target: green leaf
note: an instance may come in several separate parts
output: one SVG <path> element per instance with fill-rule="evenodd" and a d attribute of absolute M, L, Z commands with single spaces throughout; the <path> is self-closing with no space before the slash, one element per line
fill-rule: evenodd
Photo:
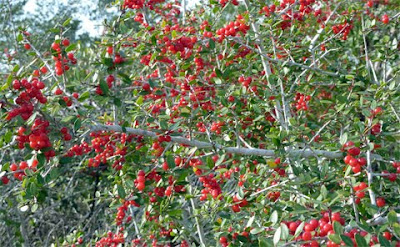
<path fill-rule="evenodd" d="M 215 41 L 213 39 L 209 39 L 209 46 L 212 51 L 215 47 Z"/>
<path fill-rule="evenodd" d="M 345 235 L 341 234 L 340 237 L 344 243 L 348 246 L 353 246 L 353 242 L 352 242 L 351 238 Z"/>
<path fill-rule="evenodd" d="M 77 118 L 75 122 L 74 123 L 74 131 L 77 131 L 81 126 L 81 122 L 80 118 Z"/>
<path fill-rule="evenodd" d="M 264 231 L 264 229 L 259 227 L 255 227 L 257 228 L 253 228 L 250 232 L 251 234 L 255 235 Z"/>
<path fill-rule="evenodd" d="M 271 215 L 269 221 L 273 224 L 271 225 L 275 225 L 278 221 L 278 213 L 275 209 L 275 211 L 273 211 Z"/>
<path fill-rule="evenodd" d="M 379 234 L 378 238 L 379 240 L 379 242 L 382 246 L 387 247 L 391 247 L 390 242 L 384 237 L 382 236 L 384 235 Z"/>
<path fill-rule="evenodd" d="M 278 242 L 279 243 L 281 236 L 281 227 L 278 227 L 276 230 L 275 235 L 274 233 L 273 240 L 274 246 L 277 246 Z"/>
<path fill-rule="evenodd" d="M 289 235 L 289 229 L 286 224 L 281 223 L 281 227 L 280 225 L 281 231 L 281 239 L 284 240 L 288 239 Z"/>
<path fill-rule="evenodd" d="M 38 207 L 38 204 L 33 204 L 31 208 L 31 212 L 33 213 L 37 211 Z"/>
<path fill-rule="evenodd" d="M 109 88 L 106 82 L 104 81 L 100 81 L 100 87 L 104 95 L 107 95 L 109 91 Z"/>
<path fill-rule="evenodd" d="M 305 223 L 305 221 L 302 221 L 302 222 L 296 229 L 294 236 L 295 238 L 298 237 L 303 230 Z"/>
<path fill-rule="evenodd" d="M 70 44 L 65 50 L 67 52 L 68 52 L 72 51 L 76 49 L 77 45 L 76 43 L 72 43 L 74 44 Z"/>
<path fill-rule="evenodd" d="M 344 134 L 340 136 L 340 143 L 342 146 L 347 142 L 348 136 L 347 132 L 344 132 L 346 133 L 342 133 Z"/>
<path fill-rule="evenodd" d="M 398 219 L 397 221 L 397 214 L 396 212 L 392 210 L 392 211 L 389 212 L 387 218 L 388 216 L 388 220 L 390 224 L 392 224 L 397 223 Z"/>
<path fill-rule="evenodd" d="M 81 102 L 89 98 L 90 97 L 90 93 L 87 91 L 83 93 L 82 93 L 79 98 L 80 103 Z"/>
<path fill-rule="evenodd" d="M 23 40 L 23 36 L 20 32 L 17 36 L 17 38 L 16 38 L 18 42 L 21 42 Z"/>
<path fill-rule="evenodd" d="M 355 241 L 356 239 L 357 246 L 368 246 L 367 241 L 366 242 L 365 238 L 358 234 L 355 235 Z"/>
<path fill-rule="evenodd" d="M 338 234 L 329 234 L 328 237 L 328 239 L 332 241 L 337 244 L 340 244 L 341 243 L 341 239 Z"/>
<path fill-rule="evenodd" d="M 117 188 L 118 192 L 118 195 L 121 197 L 119 198 L 124 198 L 126 197 L 126 193 L 125 190 L 122 185 L 118 184 Z"/>
<path fill-rule="evenodd" d="M 398 223 L 394 223 L 393 225 L 393 229 L 396 235 L 399 236 L 400 236 L 400 224 Z"/>
<path fill-rule="evenodd" d="M 255 219 L 255 215 L 254 215 L 251 217 L 250 218 L 247 223 L 246 225 L 246 229 L 247 227 L 251 227 L 251 226 L 253 223 Z"/>
<path fill-rule="evenodd" d="M 72 19 L 73 18 L 68 18 L 67 20 L 63 22 L 62 26 L 66 27 L 67 26 L 68 26 L 70 22 Z"/>
<path fill-rule="evenodd" d="M 344 230 L 342 225 L 337 221 L 334 221 L 333 224 L 333 228 L 336 234 L 343 234 L 343 230 Z"/>

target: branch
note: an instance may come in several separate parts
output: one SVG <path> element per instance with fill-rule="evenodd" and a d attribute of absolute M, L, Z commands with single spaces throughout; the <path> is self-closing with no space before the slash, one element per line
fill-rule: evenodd
<path fill-rule="evenodd" d="M 274 150 L 261 149 L 257 148 L 248 148 L 226 147 L 219 144 L 213 144 L 213 143 L 195 140 L 190 140 L 181 136 L 171 136 L 171 140 L 172 142 L 186 145 L 196 147 L 200 149 L 209 149 L 216 148 L 224 151 L 228 153 L 244 155 L 249 155 L 271 157 L 275 157 L 276 155 Z M 312 150 L 308 148 L 304 150 L 302 149 L 295 150 L 291 150 L 287 151 L 287 155 L 294 157 L 300 157 L 307 158 L 311 157 L 320 156 L 330 159 L 340 159 L 344 157 L 343 153 L 339 151 Z M 97 131 L 102 130 L 106 131 L 123 132 L 138 135 L 149 137 L 154 139 L 158 138 L 158 134 L 154 132 L 140 129 L 128 128 L 130 127 L 124 128 L 118 125 L 106 125 L 98 124 L 91 127 L 91 131 Z M 382 157 L 378 155 L 370 155 L 380 160 Z"/>

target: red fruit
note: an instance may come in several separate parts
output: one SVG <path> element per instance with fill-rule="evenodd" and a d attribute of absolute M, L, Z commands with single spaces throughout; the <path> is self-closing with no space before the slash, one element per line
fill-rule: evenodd
<path fill-rule="evenodd" d="M 113 48 L 114 47 L 110 46 L 108 47 L 107 48 L 107 53 L 111 55 L 113 52 Z"/>
<path fill-rule="evenodd" d="M 312 221 L 311 219 L 309 223 L 314 229 L 318 227 L 318 221 L 315 219 L 312 219 Z"/>
<path fill-rule="evenodd" d="M 12 84 L 13 88 L 13 89 L 18 90 L 21 88 L 21 85 L 19 81 L 18 80 L 14 80 Z"/>
<path fill-rule="evenodd" d="M 28 169 L 28 163 L 26 161 L 23 161 L 19 164 L 19 168 L 22 170 L 26 169 L 27 167 Z"/>
<path fill-rule="evenodd" d="M 232 209 L 235 213 L 240 212 L 240 208 L 239 205 L 236 204 L 232 206 Z"/>
<path fill-rule="evenodd" d="M 359 158 L 357 160 L 361 167 L 362 166 L 363 166 L 367 164 L 367 160 L 363 157 Z"/>
<path fill-rule="evenodd" d="M 142 86 L 143 90 L 148 91 L 150 91 L 150 84 L 148 83 L 144 83 Z"/>
<path fill-rule="evenodd" d="M 388 175 L 388 179 L 392 182 L 396 181 L 397 177 L 397 175 L 393 173 L 391 173 Z"/>
<path fill-rule="evenodd" d="M 60 45 L 59 44 L 54 42 L 53 44 L 52 42 L 51 48 L 54 50 L 58 51 L 60 49 Z"/>
<path fill-rule="evenodd" d="M 355 167 L 356 166 L 360 166 L 360 164 L 359 164 L 357 159 L 355 158 L 351 158 L 349 164 L 350 166 Z"/>
<path fill-rule="evenodd" d="M 349 164 L 351 160 L 352 159 L 354 158 L 350 155 L 347 155 L 344 159 L 345 164 Z"/>
<path fill-rule="evenodd" d="M 315 227 L 311 224 L 305 224 L 304 227 L 304 231 L 309 232 L 314 231 Z"/>
<path fill-rule="evenodd" d="M 137 182 L 140 183 L 144 183 L 145 181 L 145 177 L 143 176 L 138 176 L 137 178 Z"/>
<path fill-rule="evenodd" d="M 57 88 L 55 91 L 55 95 L 60 95 L 64 92 L 59 88 Z"/>
<path fill-rule="evenodd" d="M 70 41 L 68 39 L 64 39 L 62 42 L 62 45 L 65 46 L 69 46 L 70 45 Z"/>
<path fill-rule="evenodd" d="M 42 74 L 46 74 L 48 71 L 47 67 L 44 66 L 40 68 L 40 70 Z"/>
<path fill-rule="evenodd" d="M 145 188 L 145 183 L 138 183 L 136 186 L 136 187 L 139 191 L 143 191 Z"/>
<path fill-rule="evenodd" d="M 9 179 L 7 176 L 3 176 L 2 178 L 1 176 L 1 180 L 4 185 L 8 184 L 10 180 Z"/>
<path fill-rule="evenodd" d="M 162 166 L 162 168 L 165 172 L 166 171 L 170 168 L 169 167 L 167 162 L 164 162 Z"/>
<path fill-rule="evenodd" d="M 291 222 L 289 225 L 289 229 L 291 232 L 295 232 L 298 226 L 299 225 L 295 222 Z"/>
<path fill-rule="evenodd" d="M 144 177 L 145 176 L 145 172 L 142 170 L 141 169 L 138 173 L 138 177 Z"/>
<path fill-rule="evenodd" d="M 367 188 L 368 186 L 365 182 L 361 182 L 359 185 L 359 190 L 363 190 Z"/>
<path fill-rule="evenodd" d="M 312 236 L 311 232 L 306 231 L 306 233 L 305 231 L 302 235 L 302 239 L 305 241 L 307 241 L 311 240 Z"/>
<path fill-rule="evenodd" d="M 384 237 L 388 240 L 390 241 L 392 237 L 391 233 L 387 231 L 385 232 L 383 232 L 382 236 L 383 234 L 383 238 Z"/>
<path fill-rule="evenodd" d="M 373 0 L 370 0 L 367 2 L 367 6 L 371 8 L 372 8 L 374 3 L 373 4 Z"/>
<path fill-rule="evenodd" d="M 182 160 L 181 157 L 177 156 L 178 157 L 175 157 L 174 161 L 176 166 L 179 166 L 180 165 Z"/>
<path fill-rule="evenodd" d="M 352 171 L 355 173 L 359 173 L 361 170 L 361 169 L 360 165 L 357 165 L 352 167 Z"/>
<path fill-rule="evenodd" d="M 344 145 L 345 148 L 354 146 L 354 142 L 351 141 L 347 141 Z"/>
<path fill-rule="evenodd" d="M 71 95 L 76 99 L 80 98 L 79 97 L 79 94 L 76 92 L 75 92 Z"/>
<path fill-rule="evenodd" d="M 389 22 L 389 16 L 386 14 L 385 13 L 382 17 L 382 19 L 381 19 L 384 24 L 388 24 Z"/>
<path fill-rule="evenodd" d="M 336 213 L 332 213 L 331 219 L 333 220 L 331 221 L 340 221 L 341 216 L 340 213 L 341 212 L 334 212 Z"/>
<path fill-rule="evenodd" d="M 360 154 L 360 149 L 357 147 L 352 147 L 354 148 L 350 148 L 348 151 L 349 154 L 353 156 L 356 156 Z"/>
<path fill-rule="evenodd" d="M 39 160 L 34 159 L 36 160 L 33 160 L 31 165 L 30 168 L 36 168 L 39 162 L 37 161 Z"/>
<path fill-rule="evenodd" d="M 280 158 L 276 158 L 274 162 L 276 164 L 280 164 L 281 163 L 281 159 Z"/>
<path fill-rule="evenodd" d="M 24 44 L 24 48 L 27 50 L 30 50 L 31 49 L 31 45 L 29 44 Z"/>
<path fill-rule="evenodd" d="M 16 171 L 18 168 L 18 166 L 14 163 L 10 165 L 10 170 L 12 171 Z"/>
<path fill-rule="evenodd" d="M 385 205 L 385 199 L 382 197 L 380 197 L 376 199 L 376 205 L 379 207 L 384 207 Z"/>
<path fill-rule="evenodd" d="M 220 237 L 219 242 L 222 244 L 227 243 L 227 238 L 225 236 L 221 236 L 223 237 Z"/>

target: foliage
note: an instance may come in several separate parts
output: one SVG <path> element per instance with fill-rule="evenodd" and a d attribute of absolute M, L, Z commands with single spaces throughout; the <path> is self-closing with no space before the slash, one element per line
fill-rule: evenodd
<path fill-rule="evenodd" d="M 44 32 L 53 39 L 17 28 L 8 33 L 9 46 L 16 45 L 20 52 L 8 60 L 9 71 L 0 88 L 1 100 L 0 144 L 1 158 L 0 242 L 2 246 L 94 245 L 99 246 L 178 246 L 315 246 L 364 245 L 399 246 L 400 232 L 399 182 L 400 166 L 400 116 L 399 72 L 400 6 L 397 1 L 319 1 L 309 0 L 258 1 L 214 0 L 189 10 L 174 1 L 156 0 L 125 0 L 112 3 L 120 8 L 118 17 L 104 22 L 105 32 L 99 41 L 87 46 L 64 31 L 77 25 L 64 20 L 57 25 L 57 31 Z"/>

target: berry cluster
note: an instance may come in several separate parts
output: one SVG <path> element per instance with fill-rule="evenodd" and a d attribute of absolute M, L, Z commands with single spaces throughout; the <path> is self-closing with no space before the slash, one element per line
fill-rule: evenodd
<path fill-rule="evenodd" d="M 217 40 L 221 43 L 226 37 L 231 36 L 236 36 L 240 34 L 238 33 L 242 33 L 244 36 L 250 28 L 250 26 L 246 25 L 243 16 L 239 15 L 238 15 L 236 19 L 236 21 L 233 21 L 228 24 L 224 27 L 220 29 L 217 30 L 216 33 L 219 37 L 219 40 Z"/>
<path fill-rule="evenodd" d="M 145 173 L 143 170 L 139 170 L 137 178 L 134 181 L 135 186 L 139 191 L 143 191 L 145 188 L 145 180 L 146 182 Z"/>
<path fill-rule="evenodd" d="M 120 233 L 116 233 L 108 232 L 106 237 L 101 238 L 98 242 L 97 241 L 95 247 L 106 247 L 117 246 L 122 244 L 126 242 L 125 241 L 124 235 L 122 231 L 118 232 Z"/>
<path fill-rule="evenodd" d="M 347 164 L 352 167 L 352 171 L 355 173 L 357 173 L 361 171 L 361 167 L 365 166 L 367 162 L 365 158 L 364 157 L 356 158 L 354 157 L 357 156 L 360 154 L 360 150 L 358 147 L 354 147 L 354 143 L 352 141 L 348 141 L 344 146 L 344 150 L 347 150 L 347 155 L 344 159 L 345 164 Z"/>
<path fill-rule="evenodd" d="M 18 97 L 16 98 L 15 103 L 19 106 L 9 111 L 9 112 L 6 118 L 7 120 L 11 120 L 19 115 L 23 120 L 27 120 L 32 115 L 34 108 L 34 104 L 36 101 L 42 104 L 47 104 L 47 98 L 42 94 L 41 90 L 45 88 L 45 84 L 41 81 L 40 82 L 37 78 L 33 78 L 30 84 L 27 79 L 18 80 L 14 80 L 12 84 L 13 89 L 21 91 Z"/>
<path fill-rule="evenodd" d="M 55 71 L 56 75 L 60 76 L 64 74 L 64 72 L 69 70 L 69 64 L 76 65 L 77 61 L 72 52 L 68 53 L 66 57 L 63 56 L 63 52 L 61 47 L 67 48 L 70 44 L 70 41 L 67 39 L 65 39 L 61 41 L 61 46 L 60 43 L 54 42 L 51 46 L 52 50 L 54 51 L 53 56 L 54 54 L 53 58 L 55 61 Z"/>
<path fill-rule="evenodd" d="M 307 102 L 309 102 L 311 100 L 311 96 L 309 95 L 305 95 L 298 92 L 297 92 L 295 97 L 294 100 L 298 102 L 295 103 L 295 107 L 297 111 L 301 111 L 302 110 L 307 111 L 309 108 Z"/>
<path fill-rule="evenodd" d="M 123 225 L 122 224 L 124 220 L 126 215 L 126 211 L 128 210 L 129 206 L 131 206 L 140 207 L 140 206 L 136 201 L 132 200 L 128 200 L 124 202 L 124 204 L 117 209 L 117 211 L 116 222 L 117 226 Z M 125 221 L 125 223 L 129 223 L 132 219 L 132 216 L 128 216 Z"/>
<path fill-rule="evenodd" d="M 34 173 L 36 170 L 36 168 L 38 164 L 38 162 L 36 159 L 32 161 L 30 165 L 29 166 L 27 161 L 21 161 L 18 166 L 16 163 L 11 164 L 9 168 L 12 173 L 13 171 L 13 174 L 14 178 L 19 180 L 21 181 L 26 174 L 25 171 L 27 169 L 31 169 Z M 2 179 L 3 184 L 7 184 L 9 181 L 9 179 L 5 176 L 3 176 Z"/>
<path fill-rule="evenodd" d="M 347 40 L 347 38 L 350 32 L 353 27 L 353 25 L 349 23 L 348 24 L 346 20 L 344 23 L 336 25 L 333 26 L 332 29 L 335 35 L 336 34 L 341 34 L 341 39 L 343 40 Z"/>

